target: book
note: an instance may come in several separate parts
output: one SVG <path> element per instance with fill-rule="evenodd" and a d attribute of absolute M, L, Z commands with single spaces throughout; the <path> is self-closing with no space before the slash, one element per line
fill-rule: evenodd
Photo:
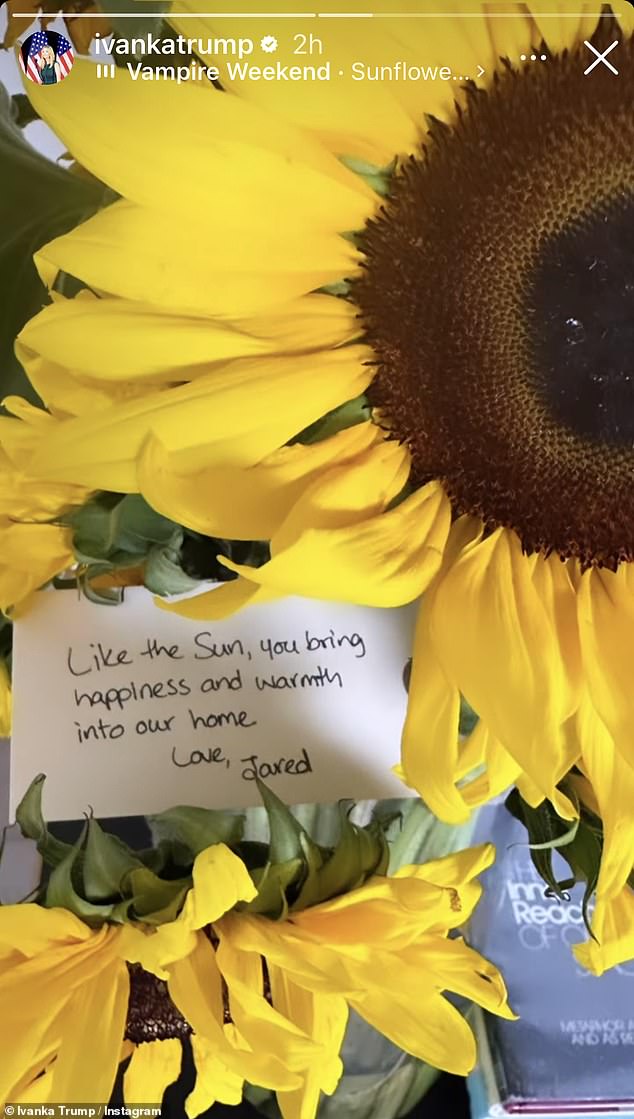
<path fill-rule="evenodd" d="M 493 839 L 499 853 L 495 864 L 483 877 L 485 892 L 471 922 L 469 941 L 498 966 L 506 978 L 511 1006 L 521 1017 L 514 1023 L 487 1015 L 477 1019 L 476 1025 L 481 1041 L 479 1068 L 470 1083 L 474 1119 L 506 1115 L 541 1116 L 634 1116 L 634 961 L 622 964 L 599 978 L 590 974 L 577 963 L 570 948 L 587 937 L 581 905 L 581 888 L 575 887 L 563 902 L 547 895 L 547 889 L 532 864 L 525 829 L 499 804 L 483 808 L 474 839 Z"/>

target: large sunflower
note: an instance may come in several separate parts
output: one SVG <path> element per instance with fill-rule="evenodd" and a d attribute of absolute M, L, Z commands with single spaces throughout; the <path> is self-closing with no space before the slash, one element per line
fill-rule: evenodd
<path fill-rule="evenodd" d="M 43 436 L 29 468 L 46 478 L 124 493 L 141 492 L 157 510 L 203 535 L 270 541 L 270 560 L 257 567 L 228 563 L 239 578 L 174 608 L 193 617 L 220 617 L 245 604 L 292 592 L 391 607 L 425 594 L 418 624 L 403 761 L 403 774 L 443 819 L 457 823 L 477 804 L 515 781 L 529 806 L 549 800 L 563 817 L 573 818 L 578 807 L 559 786 L 569 772 L 589 781 L 605 830 L 590 963 L 597 970 L 632 953 L 631 896 L 625 885 L 632 868 L 632 690 L 628 655 L 634 630 L 633 412 L 631 350 L 634 283 L 633 12 L 623 3 L 597 17 L 586 4 L 459 5 L 464 17 L 391 19 L 384 0 L 375 19 L 319 23 L 332 69 L 331 81 L 234 80 L 222 67 L 222 88 L 136 80 L 122 71 L 113 83 L 97 82 L 86 64 L 55 90 L 30 89 L 35 105 L 80 162 L 122 198 L 38 254 L 39 268 L 51 287 L 61 271 L 81 280 L 94 297 L 55 300 L 22 331 L 20 354 L 46 404 L 54 411 L 63 392 L 68 416 Z M 172 26 L 186 36 L 241 38 L 245 21 L 198 19 L 195 4 L 173 7 Z M 456 81 L 376 80 L 376 66 L 396 60 L 408 65 L 450 63 Z M 462 745 L 457 734 L 461 695 L 480 714 L 479 727 Z M 299 62 L 290 52 L 307 23 L 284 21 L 281 63 Z M 617 39 L 620 74 L 589 60 Z M 351 65 L 364 64 L 364 81 L 353 80 Z M 102 403 L 85 401 L 89 387 Z"/>

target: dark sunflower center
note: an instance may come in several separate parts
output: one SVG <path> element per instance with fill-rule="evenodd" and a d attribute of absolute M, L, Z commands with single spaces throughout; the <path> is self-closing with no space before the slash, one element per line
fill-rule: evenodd
<path fill-rule="evenodd" d="M 410 445 L 415 483 L 441 478 L 457 512 L 477 514 L 489 529 L 503 525 L 517 531 L 525 550 L 579 557 L 582 564 L 615 566 L 634 557 L 634 113 L 634 46 L 611 19 L 603 19 L 593 40 L 600 50 L 618 37 L 619 77 L 601 64 L 584 77 L 590 55 L 583 43 L 544 62 L 527 63 L 519 70 L 505 63 L 487 93 L 471 88 L 451 127 L 433 122 L 419 153 L 407 161 L 395 177 L 390 196 L 363 233 L 364 269 L 353 291 L 378 366 L 370 397 L 394 435 Z"/>
<path fill-rule="evenodd" d="M 533 292 L 528 301 L 535 359 L 534 386 L 555 419 L 584 439 L 607 445 L 632 447 L 634 443 L 634 197 L 613 200 L 545 243 L 533 279 Z"/>
<path fill-rule="evenodd" d="M 130 990 L 125 1038 L 137 1044 L 158 1040 L 177 1039 L 187 1038 L 192 1032 L 191 1028 L 174 1004 L 170 997 L 166 982 L 147 972 L 138 964 L 129 964 Z"/>

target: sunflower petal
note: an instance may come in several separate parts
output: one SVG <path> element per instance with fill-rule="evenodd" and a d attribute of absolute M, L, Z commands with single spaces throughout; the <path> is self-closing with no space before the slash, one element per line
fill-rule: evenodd
<path fill-rule="evenodd" d="M 276 305 L 303 295 L 350 274 L 357 266 L 358 254 L 352 243 L 335 232 L 327 233 L 295 219 L 291 208 L 283 223 L 262 221 L 259 207 L 247 207 L 231 218 L 218 209 L 216 223 L 200 222 L 199 213 L 179 214 L 178 238 L 156 236 L 165 215 L 153 208 L 120 201 L 101 211 L 82 225 L 40 249 L 35 259 L 41 274 L 50 281 L 60 270 L 79 278 L 95 290 L 167 311 L 232 319 L 270 309 L 274 315 Z M 169 339 L 170 319 L 163 326 L 156 316 L 155 329 Z M 95 325 L 106 339 L 106 322 L 95 317 Z M 242 336 L 243 353 L 249 344 L 256 350 L 255 340 Z M 35 338 L 26 333 L 23 340 L 37 348 Z M 222 344 L 222 333 L 217 326 L 217 348 Z M 70 328 L 76 333 L 79 325 L 71 317 Z M 145 330 L 145 341 L 152 342 L 152 332 Z M 178 320 L 172 318 L 172 331 L 178 330 Z M 210 339 L 213 335 L 212 324 L 208 324 Z"/>
<path fill-rule="evenodd" d="M 371 373 L 359 362 L 359 347 L 347 347 L 327 354 L 280 358 L 268 366 L 263 359 L 240 359 L 187 385 L 147 393 L 142 397 L 98 412 L 59 423 L 48 438 L 43 439 L 32 461 L 32 470 L 48 477 L 72 481 L 81 476 L 85 484 L 118 492 L 136 492 L 138 484 L 136 473 L 137 460 L 148 434 L 155 434 L 169 452 L 181 452 L 181 469 L 200 469 L 202 465 L 251 465 L 266 457 L 324 413 L 363 392 Z M 298 381 L 311 391 L 296 392 Z"/>
<path fill-rule="evenodd" d="M 156 310 L 146 303 L 104 298 L 96 300 L 73 299 L 47 306 L 24 327 L 19 336 L 20 343 L 46 360 L 64 366 L 71 346 L 74 372 L 81 377 L 107 382 L 122 383 L 135 379 L 158 385 L 193 379 L 198 374 L 208 374 L 214 364 L 237 358 L 247 358 L 266 353 L 271 347 L 264 342 L 230 327 L 207 319 L 182 316 Z"/>
<path fill-rule="evenodd" d="M 129 1065 L 124 1075 L 123 1092 L 126 1105 L 131 1105 L 150 1102 L 160 1104 L 166 1088 L 177 1080 L 180 1074 L 182 1059 L 182 1044 L 177 1038 L 150 1041 L 136 1046 Z"/>
<path fill-rule="evenodd" d="M 431 810 L 446 823 L 459 824 L 468 819 L 470 811 L 460 790 L 456 789 L 455 784 L 459 753 L 459 734 L 460 694 L 447 678 L 435 653 L 429 634 L 429 612 L 424 601 L 419 611 L 414 641 L 412 670 L 410 678 L 408 708 L 403 732 L 401 758 L 403 781 L 417 791 Z"/>
<path fill-rule="evenodd" d="M 630 766 L 634 767 L 634 751 L 632 747 L 632 683 L 630 662 L 631 640 L 634 624 L 634 575 L 633 564 L 621 564 L 616 573 L 603 569 L 593 569 L 582 575 L 579 592 L 579 620 L 584 667 L 592 704 L 619 751 Z"/>
<path fill-rule="evenodd" d="M 468 545 L 435 587 L 430 627 L 436 651 L 447 675 L 544 796 L 553 798 L 555 786 L 572 765 L 577 752 L 568 742 L 562 728 L 575 705 L 555 623 L 532 575 L 540 557 L 526 557 L 514 532 L 499 528 L 484 540 Z M 459 631 L 462 640 L 454 640 Z"/>
<path fill-rule="evenodd" d="M 272 543 L 272 560 L 261 567 L 250 568 L 222 559 L 225 566 L 252 582 L 286 595 L 292 594 L 384 607 L 401 605 L 414 599 L 421 593 L 439 568 L 450 519 L 448 500 L 439 484 L 432 482 L 390 510 L 365 520 L 349 514 L 349 523 L 343 527 L 344 514 L 333 516 L 333 527 L 315 528 L 314 508 L 309 500 L 299 502 Z"/>
<path fill-rule="evenodd" d="M 293 505 L 323 471 L 361 453 L 380 438 L 377 427 L 365 422 L 312 445 L 295 444 L 281 448 L 259 463 L 247 468 L 218 465 L 206 470 L 185 475 L 176 473 L 178 455 L 169 456 L 156 438 L 150 438 L 143 449 L 138 466 L 139 490 L 154 509 L 181 524 L 204 535 L 237 539 L 270 539 L 278 530 Z"/>
<path fill-rule="evenodd" d="M 129 980 L 126 966 L 122 961 L 114 960 L 89 981 L 79 986 L 67 1004 L 63 1025 L 63 1042 L 54 1065 L 51 1086 L 52 1099 L 72 1103 L 82 1103 L 92 1099 L 109 1100 L 114 1085 L 125 1028 L 129 995 Z M 91 1044 L 87 1049 L 86 1040 L 89 1036 Z"/>
<path fill-rule="evenodd" d="M 232 135 L 232 125 L 249 112 L 235 100 L 195 83 L 181 85 L 178 98 L 174 98 L 171 83 L 136 83 L 124 70 L 106 91 L 95 84 L 93 63 L 76 61 L 74 66 L 71 93 L 63 82 L 56 85 L 49 99 L 35 83 L 28 93 L 39 115 L 72 151 L 78 163 L 130 201 L 164 212 L 199 215 L 199 228 L 212 227 L 220 239 L 226 226 L 228 236 L 253 210 L 253 198 L 258 198 L 257 212 L 261 225 L 283 230 L 290 214 L 308 228 L 315 227 L 334 232 L 360 228 L 375 205 L 370 192 L 341 168 L 334 168 L 332 158 L 312 144 L 313 166 L 297 157 L 307 141 L 287 124 L 281 141 L 275 145 L 275 120 L 263 120 L 259 145 L 254 144 L 255 118 L 247 143 Z M 167 135 L 175 137 L 175 143 L 156 142 L 156 120 Z M 183 166 L 195 164 L 195 173 L 183 175 Z M 224 173 L 217 171 L 221 159 Z"/>
<path fill-rule="evenodd" d="M 335 1090 L 343 1072 L 343 1065 L 339 1055 L 348 1018 L 348 1005 L 343 997 L 332 995 L 316 994 L 297 985 L 283 969 L 272 965 L 268 968 L 273 1003 L 284 1016 L 295 1023 L 324 1048 L 325 1052 L 307 1071 L 301 1088 L 291 1092 L 278 1093 L 278 1102 L 283 1119 L 315 1119 L 321 1091 L 331 1095 Z"/>
<path fill-rule="evenodd" d="M 192 1053 L 196 1070 L 196 1082 L 194 1088 L 185 1101 L 185 1110 L 189 1119 L 193 1119 L 210 1108 L 214 1103 L 221 1103 L 230 1106 L 238 1105 L 241 1101 L 243 1093 L 243 1078 L 225 1065 L 214 1046 L 197 1034 L 193 1034 L 191 1038 Z"/>
<path fill-rule="evenodd" d="M 180 918 L 193 929 L 200 929 L 211 924 L 241 901 L 250 901 L 257 896 L 258 891 L 251 878 L 243 861 L 223 843 L 218 843 L 200 852 L 196 857 L 193 869 L 193 888 L 189 892 Z"/>

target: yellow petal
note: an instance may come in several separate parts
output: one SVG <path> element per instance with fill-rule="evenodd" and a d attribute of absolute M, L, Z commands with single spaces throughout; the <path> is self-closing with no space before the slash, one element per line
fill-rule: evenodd
<path fill-rule="evenodd" d="M 561 1 L 553 3 L 549 0 L 530 0 L 529 8 L 537 29 L 537 33 L 544 39 L 550 51 L 556 53 L 568 49 L 592 35 L 597 25 L 597 6 L 591 2 L 584 2 L 574 5 L 574 12 L 568 3 Z"/>
<path fill-rule="evenodd" d="M 196 1075 L 195 1087 L 186 1099 L 185 1109 L 189 1119 L 194 1119 L 217 1102 L 230 1106 L 238 1105 L 241 1101 L 243 1092 L 243 1078 L 228 1068 L 220 1058 L 216 1048 L 205 1039 L 194 1033 L 191 1037 L 191 1043 Z"/>
<path fill-rule="evenodd" d="M 451 992 L 465 998 L 492 1013 L 507 1019 L 517 1018 L 508 1005 L 508 995 L 504 981 L 498 969 L 478 952 L 468 946 L 461 937 L 453 939 L 426 935 L 404 950 L 402 957 L 403 966 L 412 968 L 415 977 L 417 973 L 431 978 L 438 990 Z"/>
<path fill-rule="evenodd" d="M 580 964 L 595 975 L 601 975 L 607 970 L 621 963 L 634 959 L 634 892 L 627 886 L 616 896 L 607 900 L 598 900 L 593 914 L 592 927 L 597 939 L 591 939 L 584 943 L 574 945 L 573 951 Z"/>
<path fill-rule="evenodd" d="M 258 892 L 242 860 L 223 843 L 218 843 L 200 852 L 196 857 L 193 869 L 193 888 L 188 893 L 180 918 L 193 929 L 200 929 L 210 924 L 229 911 L 240 901 L 251 901 L 256 897 Z"/>
<path fill-rule="evenodd" d="M 634 771 L 619 754 L 607 730 L 586 701 L 579 716 L 579 732 L 582 748 L 583 768 L 592 785 L 603 826 L 603 844 L 600 873 L 596 888 L 597 901 L 617 897 L 625 886 L 634 866 Z"/>
<path fill-rule="evenodd" d="M 144 969 L 165 980 L 169 977 L 168 967 L 175 961 L 182 959 L 196 947 L 197 934 L 183 919 L 177 919 L 152 929 L 126 924 L 121 927 L 118 943 L 120 957 L 131 963 L 139 963 Z"/>
<path fill-rule="evenodd" d="M 570 746 L 561 727 L 574 709 L 576 700 L 563 658 L 556 620 L 549 611 L 549 596 L 542 596 L 532 574 L 541 557 L 526 557 L 514 532 L 500 528 L 485 539 L 467 546 L 435 588 L 430 627 L 436 651 L 448 677 L 485 721 L 489 729 L 540 790 L 542 797 L 553 797 L 556 785 L 573 763 L 577 751 Z"/>
<path fill-rule="evenodd" d="M 230 940 L 235 948 L 267 958 L 267 965 L 277 966 L 308 990 L 329 994 L 344 994 L 350 991 L 350 979 L 343 965 L 339 945 L 333 953 L 323 942 L 311 940 L 310 932 L 305 932 L 290 921 L 277 922 L 243 913 L 228 915 L 217 926 Z"/>
<path fill-rule="evenodd" d="M 521 773 L 521 767 L 513 757 L 493 736 L 481 719 L 471 735 L 481 743 L 484 772 L 466 782 L 460 789 L 467 805 L 472 808 L 487 802 L 500 795 L 516 782 Z"/>
<path fill-rule="evenodd" d="M 476 1057 L 476 1046 L 472 1031 L 459 1012 L 441 995 L 432 993 L 423 1003 L 419 998 L 414 1002 L 409 996 L 396 996 L 389 988 L 373 986 L 363 996 L 350 1000 L 352 1007 L 368 1022 L 400 1048 L 437 1068 L 464 1076 L 474 1068 Z"/>
<path fill-rule="evenodd" d="M 51 1084 L 51 1098 L 71 1103 L 81 1103 L 91 1099 L 106 1100 L 110 1098 L 115 1081 L 126 1020 L 129 995 L 129 979 L 125 963 L 116 960 L 89 981 L 79 987 L 68 1002 L 63 1024 L 63 1042 L 53 1069 Z M 85 1044 L 89 1037 L 90 1045 Z"/>
<path fill-rule="evenodd" d="M 444 934 L 450 929 L 464 924 L 469 918 L 481 898 L 482 887 L 477 877 L 493 863 L 495 856 L 495 849 L 491 843 L 469 848 L 425 863 L 419 866 L 406 866 L 395 872 L 394 877 L 412 876 L 450 891 L 450 907 L 447 913 L 439 912 L 436 920 L 428 925 L 430 929 Z"/>
<path fill-rule="evenodd" d="M 261 960 L 252 953 L 245 953 L 235 948 L 219 926 L 220 942 L 216 953 L 217 963 L 228 989 L 230 1011 L 233 1022 L 254 1052 L 263 1053 L 275 1053 L 289 1070 L 299 1071 L 310 1066 L 313 1061 L 322 1057 L 322 1047 L 314 1043 L 306 1033 L 268 1003 L 263 993 Z"/>
<path fill-rule="evenodd" d="M 432 812 L 447 823 L 459 824 L 468 819 L 470 812 L 461 793 L 455 786 L 459 752 L 459 734 L 460 694 L 445 675 L 431 642 L 429 632 L 429 610 L 425 599 L 419 611 L 415 634 L 407 713 L 403 732 L 401 758 L 402 764 L 402 779 L 419 793 Z"/>
<path fill-rule="evenodd" d="M 57 943 L 62 944 L 88 940 L 92 934 L 90 928 L 68 911 L 60 908 L 47 908 L 34 904 L 0 905 L 0 948 L 16 948 L 26 957 L 34 956 Z"/>
<path fill-rule="evenodd" d="M 338 947 L 361 948 L 365 954 L 369 947 L 394 946 L 408 943 L 428 927 L 437 924 L 444 926 L 451 924 L 456 891 L 442 888 L 424 880 L 409 867 L 410 872 L 388 878 L 374 877 L 356 890 L 292 915 L 292 923 L 295 928 L 323 944 Z"/>
<path fill-rule="evenodd" d="M 334 231 L 362 227 L 374 203 L 368 192 L 350 176 L 346 177 L 325 152 L 321 153 L 287 125 L 275 135 L 276 121 L 260 117 L 262 131 L 257 146 L 253 141 L 257 120 L 245 133 L 232 136 L 232 130 L 249 112 L 232 99 L 194 83 L 181 85 L 176 99 L 171 82 L 136 82 L 123 70 L 106 90 L 95 83 L 93 63 L 75 61 L 71 91 L 63 81 L 55 86 L 49 99 L 38 85 L 28 92 L 37 111 L 72 152 L 77 161 L 127 199 L 179 217 L 195 212 L 201 233 L 210 226 L 222 236 L 223 225 L 233 229 L 255 208 L 262 224 L 282 229 L 291 214 L 306 225 Z M 163 135 L 174 138 L 174 142 L 161 142 L 156 135 L 156 121 L 160 121 Z M 302 146 L 313 160 L 313 167 L 301 160 Z"/>
<path fill-rule="evenodd" d="M 230 616 L 248 605 L 272 601 L 281 596 L 278 592 L 241 579 L 226 582 L 209 591 L 184 599 L 170 601 L 156 597 L 153 601 L 158 608 L 194 620 L 220 620 Z"/>
<path fill-rule="evenodd" d="M 145 1103 L 160 1104 L 166 1088 L 177 1080 L 180 1074 L 182 1058 L 182 1045 L 180 1041 L 175 1039 L 157 1040 L 137 1045 L 124 1075 L 123 1086 L 124 1099 L 127 1106 Z"/>
<path fill-rule="evenodd" d="M 413 150 L 419 137 L 417 123 L 399 101 L 398 83 L 359 81 L 352 81 L 350 66 L 355 59 L 385 60 L 387 26 L 384 20 L 373 36 L 367 29 L 370 20 L 338 21 L 337 34 L 328 36 L 328 56 L 332 65 L 332 81 L 296 81 L 290 98 L 284 82 L 233 79 L 223 68 L 223 86 L 267 111 L 270 118 L 275 124 L 281 119 L 298 125 L 302 131 L 318 138 L 329 151 L 355 156 L 385 165 L 399 152 Z M 179 12 L 186 12 L 188 17 L 205 9 L 198 0 L 180 0 L 170 14 L 170 20 L 179 31 L 188 35 L 239 37 L 244 35 L 244 21 L 227 19 L 217 22 L 212 18 L 179 20 Z M 302 59 L 292 53 L 300 40 L 295 37 L 306 32 L 308 20 L 284 19 L 284 35 L 275 58 L 283 64 L 323 61 L 314 57 Z M 418 106 L 420 119 L 425 109 L 425 103 Z"/>
<path fill-rule="evenodd" d="M 0 664 L 0 737 L 9 738 L 11 731 L 12 696 L 11 691 L 11 681 L 6 663 L 3 660 Z"/>
<path fill-rule="evenodd" d="M 145 440 L 153 432 L 169 451 L 181 452 L 183 469 L 194 469 L 215 463 L 247 466 L 261 460 L 326 412 L 364 391 L 371 372 L 359 362 L 359 347 L 347 347 L 322 355 L 307 355 L 277 359 L 267 366 L 262 359 L 239 359 L 226 368 L 200 377 L 195 382 L 172 389 L 149 392 L 140 399 L 116 405 L 95 414 L 61 422 L 41 444 L 32 461 L 32 471 L 70 481 L 81 477 L 85 484 L 121 492 L 137 492 L 136 465 Z M 296 391 L 298 381 L 304 386 L 301 394 Z"/>
<path fill-rule="evenodd" d="M 343 1065 L 339 1056 L 348 1018 L 348 1007 L 345 999 L 332 995 L 316 994 L 297 985 L 283 969 L 272 965 L 268 968 L 273 1003 L 287 1018 L 297 1023 L 307 1034 L 324 1047 L 325 1053 L 307 1069 L 301 1089 L 290 1092 L 278 1092 L 277 1099 L 283 1119 L 314 1119 L 317 1112 L 321 1091 L 331 1095 L 335 1090 L 343 1072 Z"/>
<path fill-rule="evenodd" d="M 270 309 L 274 315 L 276 306 L 352 274 L 358 268 L 358 250 L 334 228 L 330 233 L 295 216 L 295 207 L 290 207 L 283 221 L 263 221 L 255 185 L 253 199 L 238 212 L 226 213 L 226 208 L 219 204 L 214 221 L 202 221 L 196 209 L 177 214 L 178 234 L 175 238 L 156 235 L 166 217 L 159 210 L 122 201 L 109 206 L 71 232 L 45 245 L 35 257 L 41 274 L 50 281 L 60 270 L 78 277 L 95 290 L 169 311 L 231 319 Z M 187 329 L 172 317 L 162 325 L 157 319 L 155 328 L 165 341 L 180 329 L 185 354 L 190 348 L 186 330 L 196 330 L 195 322 Z M 127 332 L 143 330 L 151 352 L 160 355 L 160 338 L 154 346 L 152 332 L 142 321 L 127 326 Z M 229 345 L 230 333 L 208 324 L 210 342 L 216 334 L 216 348 Z M 98 333 L 96 341 L 107 338 L 107 321 L 96 314 L 92 317 Z M 123 332 L 116 352 L 124 354 L 127 308 L 123 308 L 119 328 Z M 257 352 L 256 340 L 242 335 L 242 353 Z M 38 349 L 38 341 L 28 329 L 22 339 Z M 71 319 L 72 339 L 80 325 Z M 210 214 L 213 202 L 209 199 L 205 213 Z M 347 228 L 342 214 L 340 233 Z M 49 340 L 49 357 L 56 339 Z M 134 354 L 123 358 L 130 365 Z M 236 346 L 241 336 L 235 332 Z"/>
<path fill-rule="evenodd" d="M 285 595 L 292 594 L 385 607 L 401 605 L 418 597 L 439 568 L 450 519 L 449 503 L 440 485 L 434 482 L 417 491 L 391 510 L 372 516 L 369 493 L 365 489 L 366 479 L 361 479 L 362 465 L 331 472 L 324 486 L 346 488 L 348 471 L 359 482 L 360 508 L 371 513 L 366 520 L 352 506 L 325 514 L 319 482 L 306 501 L 300 500 L 271 544 L 272 560 L 257 569 L 222 560 L 223 564 L 251 582 Z M 368 472 L 376 478 L 375 486 L 382 484 L 377 472 Z"/>
<path fill-rule="evenodd" d="M 281 448 L 261 462 L 247 468 L 218 465 L 202 471 L 185 475 L 178 474 L 178 455 L 169 456 L 157 440 L 150 438 L 143 449 L 138 466 L 139 490 L 152 507 L 178 523 L 205 535 L 236 539 L 270 539 L 280 527 L 292 506 L 323 471 L 355 457 L 382 437 L 373 423 L 365 422 L 312 445 L 295 444 Z"/>
<path fill-rule="evenodd" d="M 232 1072 L 252 1083 L 274 1090 L 288 1090 L 300 1086 L 300 1076 L 287 1065 L 281 1050 L 253 1050 L 236 1030 L 223 1030 L 223 998 L 221 977 L 212 945 L 200 934 L 194 950 L 186 958 L 175 963 L 170 970 L 169 991 L 173 1000 L 196 1033 L 218 1048 L 220 1058 Z"/>
<path fill-rule="evenodd" d="M 144 379 L 147 383 L 160 384 L 193 379 L 196 375 L 209 373 L 212 366 L 235 358 L 258 356 L 271 348 L 265 342 L 207 319 L 169 314 L 142 303 L 134 303 L 116 299 L 81 300 L 73 299 L 48 306 L 26 324 L 19 337 L 20 343 L 49 362 L 64 366 L 70 355 L 76 375 L 101 381 L 125 382 L 131 379 Z"/>
<path fill-rule="evenodd" d="M 634 710 L 630 664 L 631 641 L 634 630 L 634 570 L 632 564 L 625 563 L 621 565 L 616 573 L 602 569 L 592 569 L 582 576 L 579 592 L 579 620 L 584 667 L 592 704 L 619 751 L 630 766 L 634 767 L 634 753 L 631 729 Z"/>
<path fill-rule="evenodd" d="M 70 530 L 50 525 L 33 524 L 15 524 L 0 528 L 0 538 L 2 546 L 2 562 L 0 566 L 0 609 L 6 613 L 9 609 L 18 605 L 33 592 L 41 587 L 72 564 L 74 559 L 70 546 Z"/>

